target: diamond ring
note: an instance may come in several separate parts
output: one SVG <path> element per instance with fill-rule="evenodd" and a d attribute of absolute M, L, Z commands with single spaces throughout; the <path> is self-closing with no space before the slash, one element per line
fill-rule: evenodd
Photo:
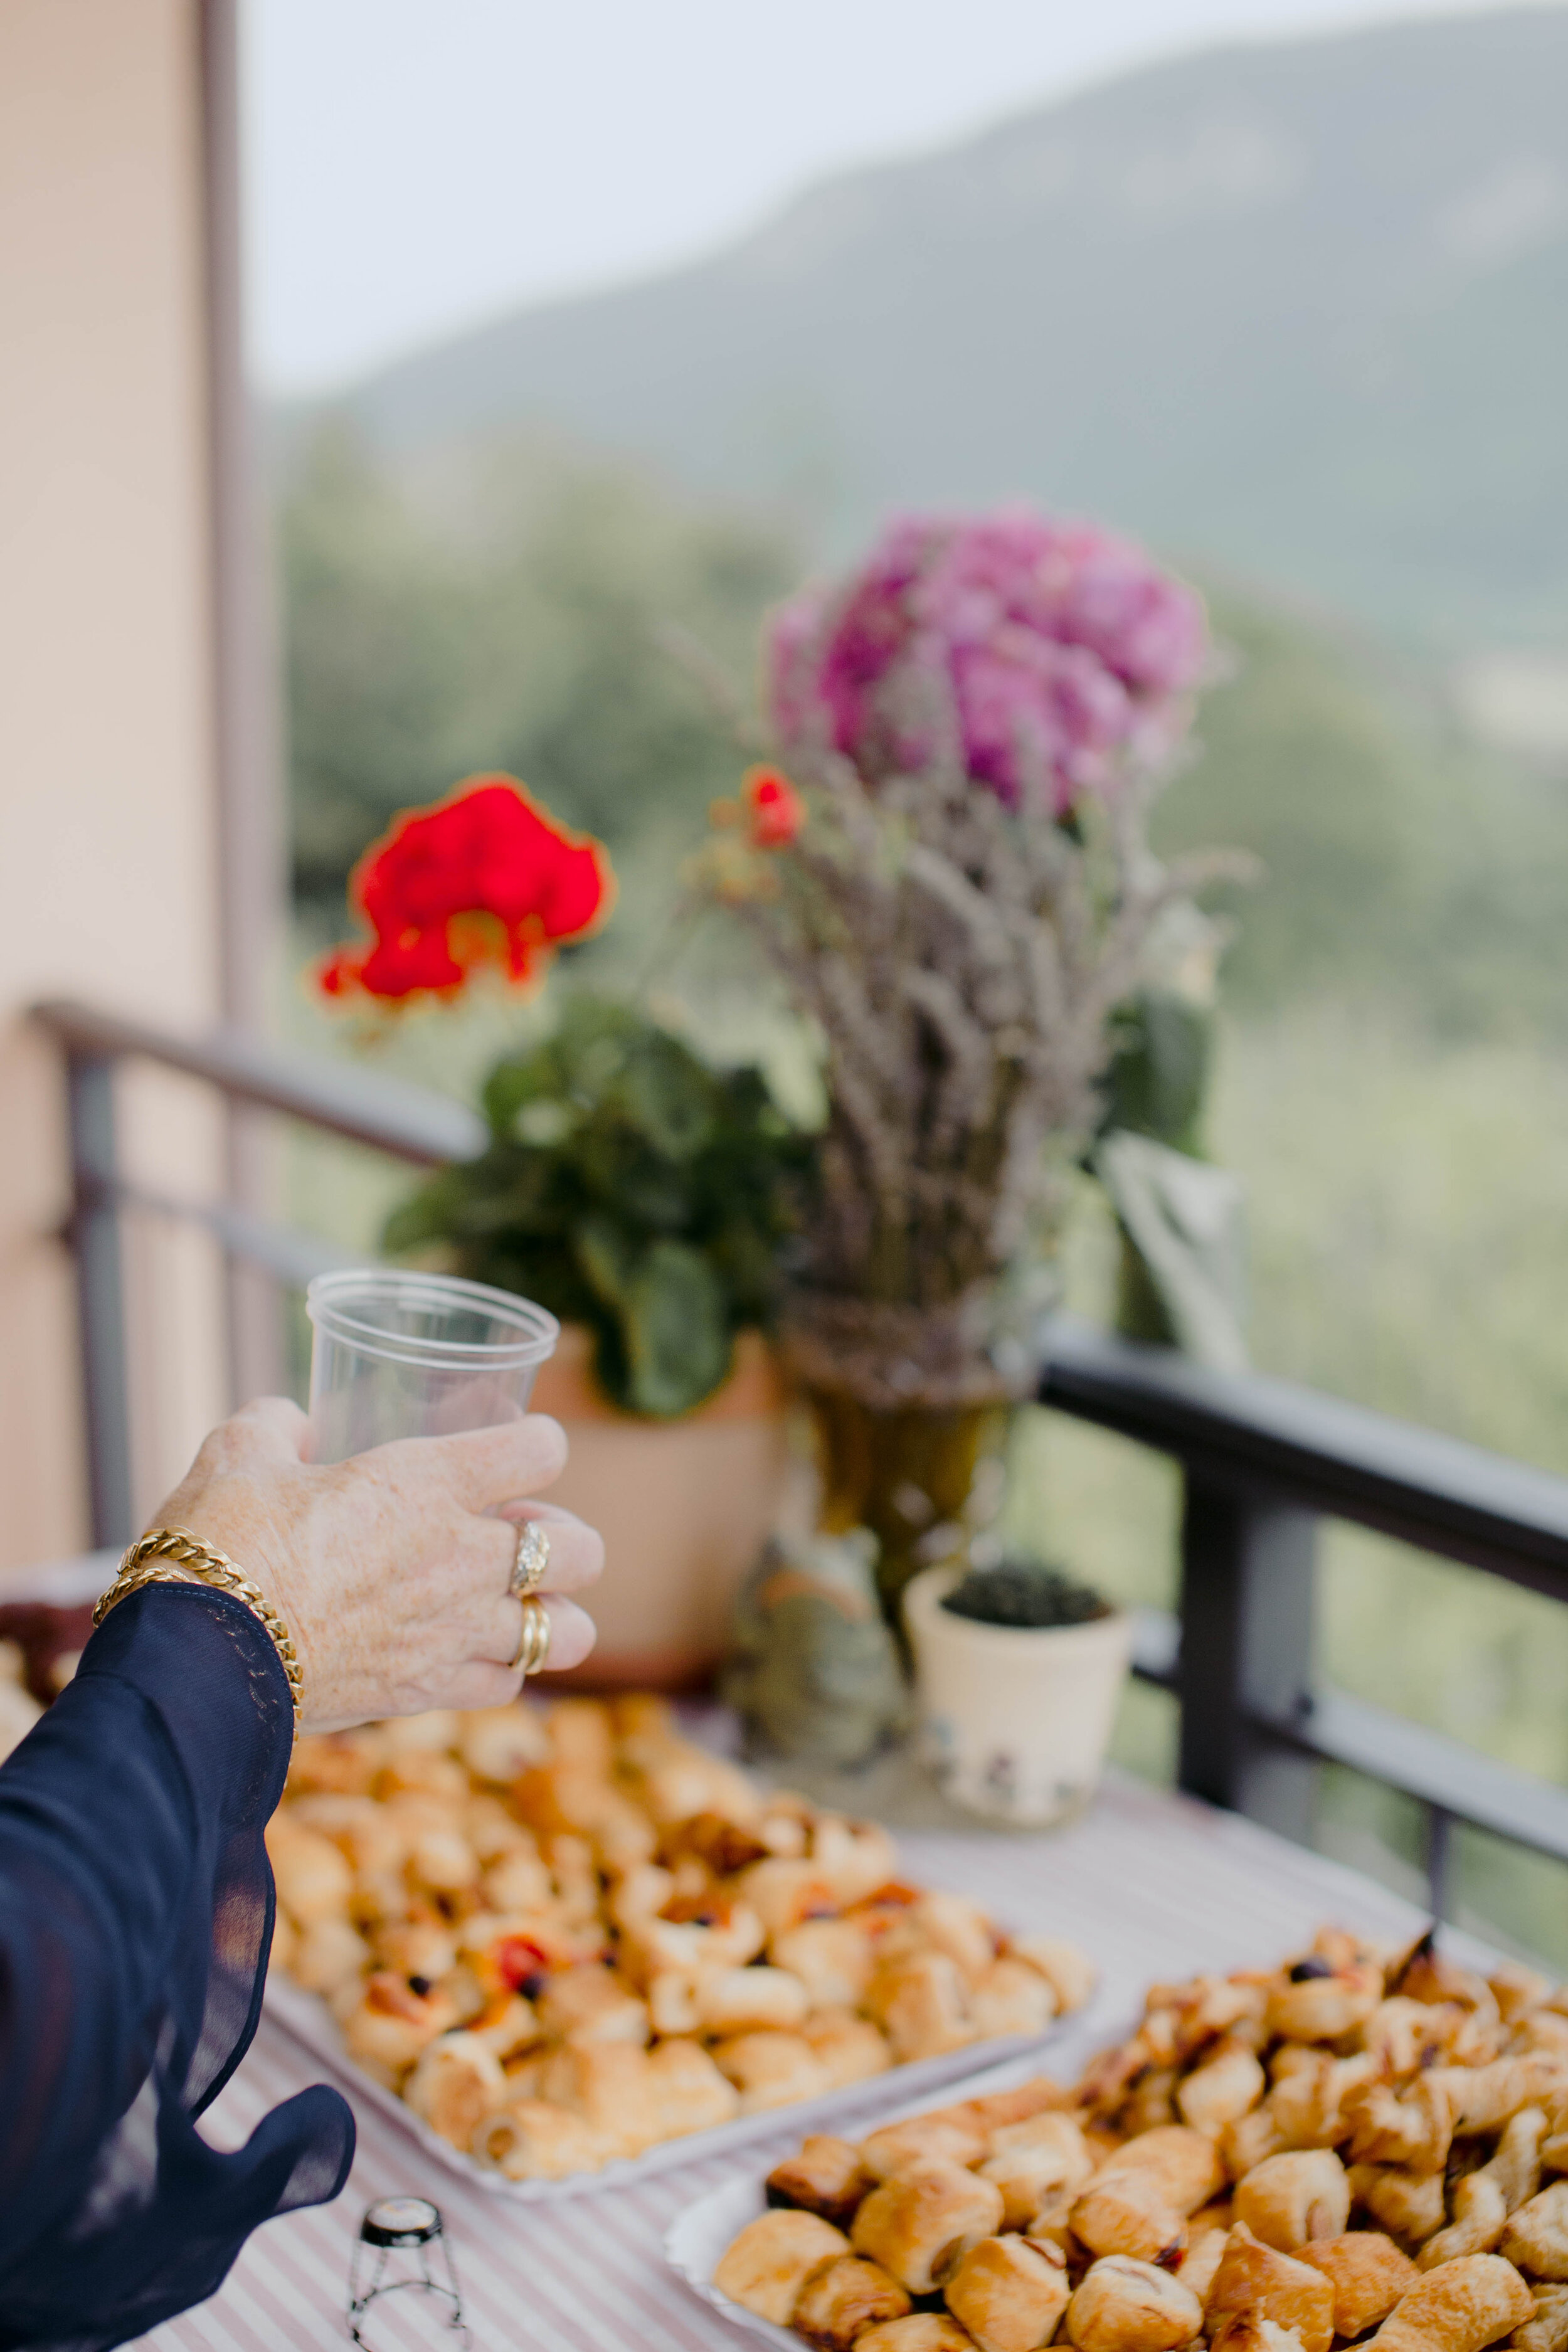
<path fill-rule="evenodd" d="M 508 1587 L 510 1596 L 524 1599 L 535 1591 L 542 1581 L 549 1561 L 551 1548 L 549 1537 L 539 1522 L 530 1519 L 522 1522 L 519 1528 L 513 1565 Z"/>

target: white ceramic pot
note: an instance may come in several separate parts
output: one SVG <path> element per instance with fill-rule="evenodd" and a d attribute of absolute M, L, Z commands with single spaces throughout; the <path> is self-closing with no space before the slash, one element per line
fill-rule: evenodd
<path fill-rule="evenodd" d="M 905 1619 L 914 1654 L 922 1753 L 950 1800 L 976 1813 L 1022 1826 L 1049 1825 L 1079 1811 L 1098 1785 L 1130 1659 L 1131 1621 L 1120 1612 L 1079 1625 L 1039 1629 L 997 1626 L 955 1615 L 940 1605 L 963 1571 L 952 1565 L 929 1569 L 911 1581 L 904 1596 Z"/>
<path fill-rule="evenodd" d="M 788 1465 L 786 1400 L 774 1360 L 755 1330 L 740 1335 L 732 1377 L 703 1406 L 672 1422 L 641 1419 L 616 1411 L 592 1381 L 592 1335 L 569 1325 L 535 1385 L 531 1404 L 563 1421 L 571 1445 L 570 1464 L 548 1496 L 587 1519 L 604 1535 L 607 1554 L 602 1581 L 580 1597 L 599 1628 L 597 1646 L 584 1665 L 540 1687 L 692 1689 L 709 1680 L 728 1648 L 735 1591 L 776 1525 Z"/>

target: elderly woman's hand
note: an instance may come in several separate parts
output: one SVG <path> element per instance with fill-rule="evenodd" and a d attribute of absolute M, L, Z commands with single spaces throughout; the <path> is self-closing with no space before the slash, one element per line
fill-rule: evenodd
<path fill-rule="evenodd" d="M 550 1484 L 565 1464 L 566 1440 L 559 1423 L 542 1414 L 473 1433 L 392 1443 L 335 1465 L 314 1467 L 301 1458 L 307 1419 L 288 1401 L 254 1402 L 207 1436 L 190 1472 L 152 1523 L 184 1528 L 226 1553 L 268 1595 L 290 1629 L 303 1670 L 303 1725 L 315 1732 L 437 1706 L 481 1708 L 513 1698 L 521 1680 L 509 1665 L 521 1643 L 521 1604 L 507 1593 L 521 1518 L 538 1519 L 550 1536 L 550 1559 L 540 1591 L 557 1597 L 592 1582 L 604 1564 L 598 1534 L 563 1509 L 521 1500 Z M 569 1601 L 552 1596 L 549 1666 L 564 1669 L 586 1657 L 595 1636 L 591 1620 Z"/>

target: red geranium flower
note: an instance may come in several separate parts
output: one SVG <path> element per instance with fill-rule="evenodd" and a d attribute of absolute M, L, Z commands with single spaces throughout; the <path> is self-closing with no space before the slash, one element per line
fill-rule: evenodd
<path fill-rule="evenodd" d="M 771 767 L 756 766 L 748 771 L 744 781 L 752 841 L 758 847 L 769 849 L 790 846 L 797 836 L 805 820 L 805 805 L 801 796 L 784 772 Z"/>
<path fill-rule="evenodd" d="M 386 836 L 368 849 L 351 877 L 350 898 L 376 935 L 369 947 L 341 946 L 317 966 L 316 985 L 330 998 L 358 992 L 397 1003 L 426 992 L 453 997 L 481 965 L 498 966 L 515 985 L 537 980 L 555 946 L 594 930 L 613 908 L 616 884 L 603 844 L 558 824 L 514 778 L 498 775 L 471 779 L 442 803 L 399 817 Z"/>

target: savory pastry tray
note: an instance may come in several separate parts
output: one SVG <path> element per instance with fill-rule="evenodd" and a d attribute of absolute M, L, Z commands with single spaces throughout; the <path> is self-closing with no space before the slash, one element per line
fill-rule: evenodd
<path fill-rule="evenodd" d="M 785 2352 L 803 2352 L 803 2338 L 793 2330 L 763 2319 L 722 2294 L 711 2282 L 722 2255 L 741 2231 L 767 2209 L 763 2177 L 755 2173 L 717 2188 L 683 2210 L 665 2236 L 665 2253 L 669 2265 L 697 2296 L 729 2322 Z M 1127 2030 L 1131 2020 L 1118 2027 L 1089 2012 L 1063 2021 L 1053 2037 L 1053 2071 L 1065 2058 L 1068 2073 L 1076 2072 L 1092 2048 Z M 1038 2053 L 1029 2056 L 1016 2055 L 955 2082 L 952 2074 L 953 2102 L 1014 2087 L 1039 2070 Z M 924 2097 L 910 2097 L 879 2120 L 889 2125 L 923 2113 L 931 2103 Z M 785 2110 L 777 2119 L 794 2121 L 795 2111 Z M 900 2070 L 911 2076 L 917 2069 Z"/>
<path fill-rule="evenodd" d="M 616 2159 L 596 2170 L 572 2174 L 559 2179 L 513 2181 L 441 2138 L 398 2095 L 378 2083 L 348 2056 L 327 2003 L 274 1969 L 267 1978 L 266 2010 L 320 2063 L 339 2075 L 352 2094 L 396 2123 L 446 2168 L 489 2193 L 518 2202 L 551 2201 L 626 2187 L 679 2166 L 728 2154 L 784 2129 L 822 2130 L 853 2111 L 873 2109 L 893 2094 L 904 2095 L 898 2112 L 919 2112 L 933 2091 L 974 2067 L 979 2048 L 999 2067 L 1016 2069 L 1020 2079 L 1034 2069 L 1027 2060 L 1081 2022 L 1081 2017 L 1061 2020 L 1044 2035 L 1002 2037 L 901 2066 L 806 2100 L 739 2117 L 713 2127 L 658 2143 L 635 2158 Z M 749 2179 L 742 2184 L 760 2209 L 761 2182 Z M 799 2351 L 799 2339 L 777 2333 Z M 750 2217 L 750 2210 L 736 2218 L 735 2229 Z M 715 2263 L 728 2240 L 715 2247 Z"/>

